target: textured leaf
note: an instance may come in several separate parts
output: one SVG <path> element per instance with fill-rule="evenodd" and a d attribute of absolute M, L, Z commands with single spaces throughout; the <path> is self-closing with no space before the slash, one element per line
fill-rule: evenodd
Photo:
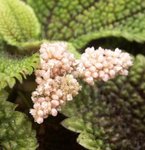
<path fill-rule="evenodd" d="M 34 130 L 32 130 L 31 124 L 28 119 L 25 115 L 19 112 L 15 111 L 14 110 L 16 106 L 13 104 L 7 101 L 6 101 L 8 94 L 4 91 L 0 91 L 0 144 L 4 150 L 34 150 L 36 149 L 38 145 L 37 146 L 36 134 Z"/>
<path fill-rule="evenodd" d="M 4 39 L 6 41 L 10 44 L 18 46 L 20 42 L 25 42 L 34 40 L 38 35 L 40 31 L 40 26 L 36 17 L 32 9 L 23 2 L 22 2 L 19 0 L 0 0 L 0 33 Z"/>
<path fill-rule="evenodd" d="M 102 148 L 106 148 L 108 150 L 112 150 L 108 148 L 110 147 L 103 147 L 104 144 L 101 139 L 97 139 L 96 141 L 95 136 L 91 135 L 93 134 L 88 134 L 88 132 L 85 132 L 85 131 L 81 133 L 78 138 L 77 141 L 79 143 L 85 147 L 89 148 L 87 149 L 96 150 L 102 150 Z"/>
<path fill-rule="evenodd" d="M 17 56 L 13 56 L 8 54 L 8 53 L 1 51 L 0 52 L 0 89 L 5 88 L 7 85 L 12 88 L 17 80 L 22 83 L 23 77 L 26 78 L 26 75 L 31 75 L 33 72 L 34 68 L 38 65 L 39 59 L 39 55 L 37 53 L 32 55 L 33 56 L 26 56 L 22 58 L 21 58 Z"/>
<path fill-rule="evenodd" d="M 36 0 L 26 0 L 34 9 L 42 25 L 44 31 L 42 35 L 50 40 L 64 40 L 69 41 L 74 43 L 77 48 L 81 48 L 83 46 L 88 42 L 94 39 L 110 36 L 123 37 L 131 41 L 134 40 L 138 42 L 142 42 L 145 41 L 145 0 Z"/>
<path fill-rule="evenodd" d="M 80 132 L 80 134 L 77 140 L 80 144 L 88 149 L 93 150 L 145 150 L 145 141 L 144 143 L 145 135 L 145 57 L 139 54 L 134 60 L 134 64 L 130 71 L 129 76 L 126 77 L 122 76 L 117 77 L 117 78 L 106 83 L 102 82 L 97 82 L 96 87 L 92 88 L 84 84 L 83 86 L 83 90 L 78 96 L 75 100 L 69 103 L 63 108 L 63 113 L 70 118 L 64 120 L 62 124 L 67 128 L 73 131 Z"/>

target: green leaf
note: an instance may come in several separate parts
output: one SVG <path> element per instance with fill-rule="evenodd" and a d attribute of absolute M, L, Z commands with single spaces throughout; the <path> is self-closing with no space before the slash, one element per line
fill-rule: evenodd
<path fill-rule="evenodd" d="M 35 69 L 39 62 L 39 55 L 36 53 L 31 56 L 23 56 L 25 57 L 15 56 L 11 55 L 3 51 L 0 51 L 0 90 L 8 86 L 12 88 L 16 82 L 17 79 L 21 84 L 24 77 L 25 79 L 26 77 L 26 75 L 30 75 L 32 74 L 34 69 Z"/>
<path fill-rule="evenodd" d="M 72 118 L 68 118 L 64 120 L 61 124 L 66 128 L 75 132 L 78 132 L 79 133 L 84 130 L 84 126 L 85 127 L 83 119 L 81 117 L 80 119 L 75 117 L 70 117 Z M 77 119 L 77 123 L 76 121 Z"/>
<path fill-rule="evenodd" d="M 26 2 L 32 6 L 41 23 L 43 31 L 43 36 L 51 40 L 63 40 L 68 41 L 74 43 L 77 48 L 81 48 L 85 45 L 91 40 L 109 36 L 122 37 L 127 39 L 131 41 L 144 42 L 145 40 L 145 0 L 86 0 L 56 0 L 58 1 L 52 0 L 26 0 Z"/>
<path fill-rule="evenodd" d="M 35 150 L 37 147 L 38 146 L 36 138 L 36 134 L 34 130 L 32 130 L 32 126 L 29 120 L 23 113 L 14 110 L 16 106 L 12 103 L 7 101 L 6 100 L 8 96 L 8 93 L 4 91 L 0 91 L 0 144 L 4 150 Z"/>
<path fill-rule="evenodd" d="M 79 136 L 77 140 L 78 144 L 79 142 L 81 146 L 82 144 L 85 148 L 86 147 L 91 150 L 103 150 L 101 149 L 106 148 L 108 150 L 112 150 L 110 148 L 106 146 L 105 148 L 104 146 L 104 142 L 103 144 L 102 140 L 97 139 L 96 141 L 95 136 L 91 135 L 93 134 L 88 134 L 88 132 L 83 131 Z"/>
<path fill-rule="evenodd" d="M 0 0 L 0 33 L 4 40 L 8 42 L 8 43 L 12 45 L 19 46 L 20 43 L 23 43 L 29 41 L 33 41 L 38 35 L 40 31 L 40 26 L 36 17 L 33 11 L 30 6 L 27 5 L 19 0 Z"/>
<path fill-rule="evenodd" d="M 83 91 L 77 96 L 75 100 L 69 103 L 64 107 L 62 112 L 69 118 L 63 121 L 63 126 L 71 130 L 77 132 L 81 132 L 77 140 L 81 145 L 90 150 L 134 150 L 141 149 L 139 150 L 145 149 L 145 141 L 144 143 L 145 135 L 145 57 L 141 55 L 137 55 L 134 59 L 134 64 L 130 70 L 128 77 L 119 76 L 115 79 L 107 82 L 97 82 L 95 87 L 91 87 L 83 83 Z"/>

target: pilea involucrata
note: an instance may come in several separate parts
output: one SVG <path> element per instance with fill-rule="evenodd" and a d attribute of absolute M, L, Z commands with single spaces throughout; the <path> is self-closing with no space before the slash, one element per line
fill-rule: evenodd
<path fill-rule="evenodd" d="M 83 50 L 86 45 L 93 40 L 111 36 L 115 38 L 124 38 L 128 41 L 134 41 L 139 44 L 145 42 L 145 0 L 0 0 L 0 149 L 9 150 L 35 150 L 38 146 L 35 132 L 31 126 L 30 120 L 23 114 L 33 107 L 31 113 L 37 123 L 41 123 L 50 115 L 56 116 L 62 105 L 76 96 L 74 101 L 68 103 L 63 107 L 62 111 L 68 118 L 62 122 L 62 125 L 68 129 L 80 133 L 77 139 L 77 143 L 90 150 L 145 150 L 145 107 L 144 103 L 145 99 L 145 59 L 143 55 L 132 56 L 117 49 L 113 52 L 107 49 L 100 48 L 96 50 L 92 48 L 86 49 L 86 52 L 81 55 L 77 50 Z M 16 103 L 19 97 L 22 102 L 25 98 L 26 103 L 31 104 L 33 103 L 28 101 L 32 99 L 34 106 L 27 106 L 26 110 L 22 112 L 15 111 L 16 105 L 11 102 Z M 33 74 L 35 70 L 37 86 L 36 91 L 30 97 L 32 90 L 30 84 L 36 85 Z M 116 74 L 127 75 L 129 70 L 129 74 L 127 77 L 121 76 L 114 78 Z M 21 108 L 26 107 L 23 103 L 19 102 Z M 81 79 L 82 79 L 93 86 L 86 85 Z M 27 75 L 31 76 L 29 80 L 22 80 L 27 78 Z M 127 70 L 132 64 L 131 56 L 133 59 L 133 66 Z M 132 52 L 130 48 L 126 47 L 130 53 Z M 28 82 L 28 86 L 24 86 L 25 82 Z M 63 48 L 60 43 L 65 43 Z M 78 86 L 81 84 L 82 88 Z M 136 51 L 139 50 L 135 47 Z"/>

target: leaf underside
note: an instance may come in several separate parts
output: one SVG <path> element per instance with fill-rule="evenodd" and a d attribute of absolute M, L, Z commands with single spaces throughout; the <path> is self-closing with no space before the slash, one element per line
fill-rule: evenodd
<path fill-rule="evenodd" d="M 1 103 L 0 112 L 0 147 L 5 150 L 35 150 L 37 147 L 38 146 L 36 138 L 36 134 L 34 130 L 32 130 L 31 124 L 26 116 L 20 112 L 14 111 L 16 107 L 15 105 L 10 102 L 6 101 L 7 97 L 8 97 L 8 93 L 4 91 L 0 91 L 0 105 Z"/>
<path fill-rule="evenodd" d="M 126 40 L 141 42 L 145 41 L 145 0 L 86 0 L 36 0 L 26 0 L 26 2 L 32 6 L 42 25 L 43 32 L 42 36 L 51 40 L 63 40 L 71 42 L 78 48 L 82 48 L 85 45 L 91 40 L 109 36 L 122 37 L 128 39 Z"/>
<path fill-rule="evenodd" d="M 11 88 L 13 87 L 17 79 L 21 84 L 24 77 L 25 79 L 26 77 L 26 75 L 31 75 L 33 73 L 34 69 L 35 68 L 36 68 L 39 62 L 39 55 L 36 53 L 31 56 L 26 56 L 21 58 L 17 56 L 13 56 L 4 51 L 0 51 L 0 90 L 8 86 Z"/>
<path fill-rule="evenodd" d="M 62 122 L 62 125 L 68 129 L 72 130 L 72 131 L 80 133 L 80 134 L 77 140 L 81 145 L 90 150 L 145 150 L 145 141 L 144 143 L 145 135 L 145 56 L 139 55 L 134 59 L 134 64 L 130 71 L 129 76 L 126 77 L 122 76 L 117 77 L 117 78 L 106 83 L 102 82 L 97 82 L 96 86 L 95 88 L 91 88 L 84 84 L 83 90 L 75 100 L 69 103 L 64 107 L 63 112 L 68 118 Z"/>

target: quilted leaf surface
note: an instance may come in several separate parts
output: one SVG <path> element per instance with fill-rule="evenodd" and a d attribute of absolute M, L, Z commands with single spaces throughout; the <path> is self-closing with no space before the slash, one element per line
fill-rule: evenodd
<path fill-rule="evenodd" d="M 123 37 L 130 41 L 135 40 L 133 41 L 141 42 L 145 41 L 145 0 L 36 0 L 26 0 L 28 4 L 33 7 L 35 12 L 39 19 L 42 25 L 43 33 L 43 37 L 47 38 L 50 40 L 64 40 L 69 41 L 74 43 L 77 48 L 81 48 L 91 40 L 109 36 Z"/>
<path fill-rule="evenodd" d="M 27 5 L 23 2 L 19 0 L 0 0 L 0 33 L 4 40 L 8 42 L 8 43 L 12 45 L 19 46 L 19 43 L 30 41 L 33 41 L 38 35 L 40 31 L 40 26 L 38 22 L 37 18 L 34 13 L 30 6 Z"/>
<path fill-rule="evenodd" d="M 16 106 L 12 103 L 7 101 L 6 100 L 8 96 L 8 93 L 4 91 L 0 91 L 0 146 L 5 150 L 35 150 L 37 147 L 38 146 L 36 138 L 36 134 L 34 130 L 32 130 L 32 126 L 29 120 L 23 113 L 16 111 L 15 110 Z"/>

